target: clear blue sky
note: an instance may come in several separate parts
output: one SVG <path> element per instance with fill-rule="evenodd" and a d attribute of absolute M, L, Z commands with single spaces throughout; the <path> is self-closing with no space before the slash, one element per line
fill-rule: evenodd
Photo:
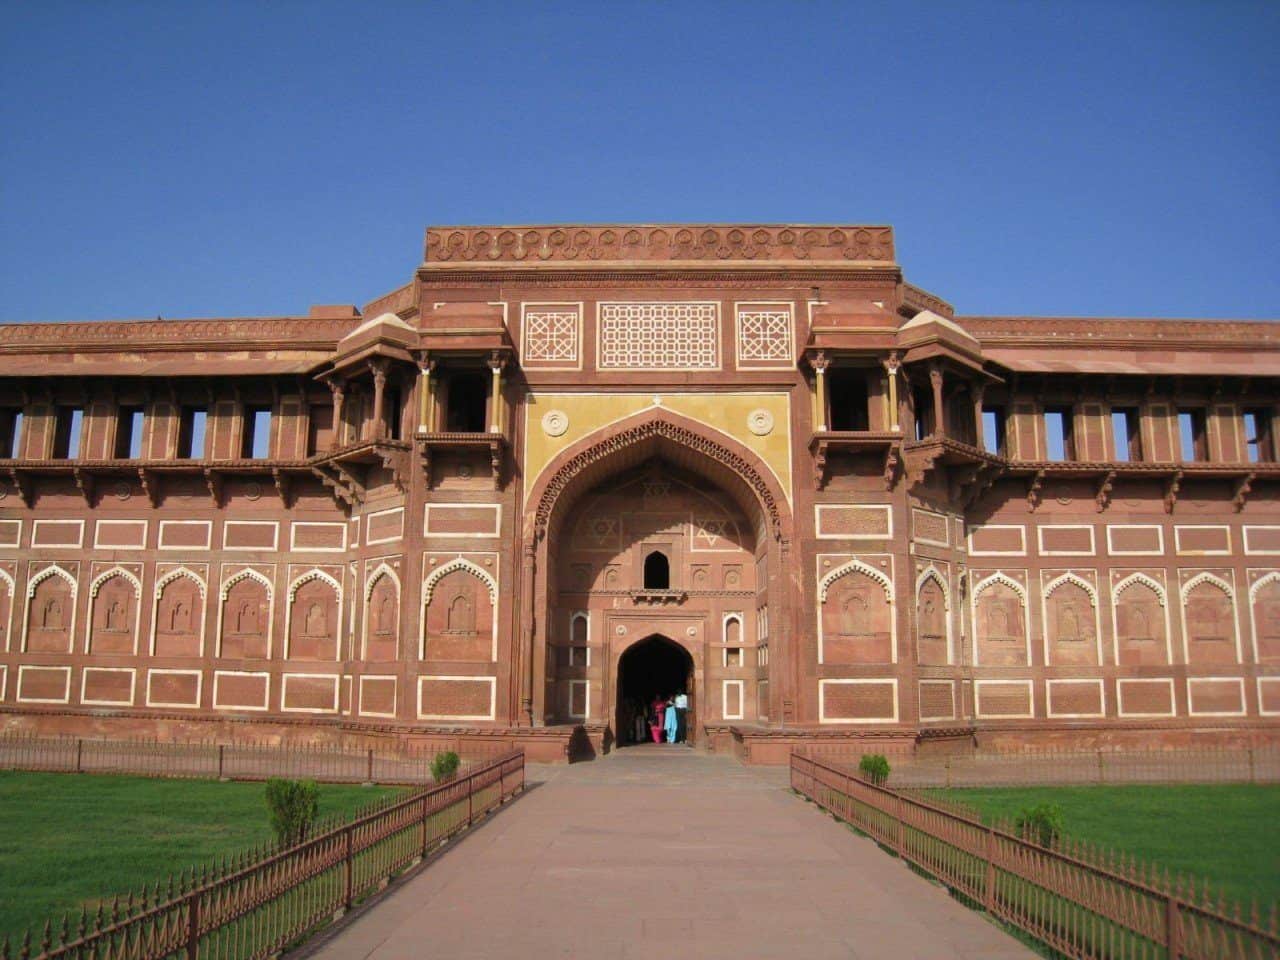
<path fill-rule="evenodd" d="M 890 222 L 907 277 L 972 313 L 1280 317 L 1280 4 L 1229 2 L 817 3 L 477 4 L 4 2 L 0 42 L 0 320 L 296 314 L 315 302 L 362 303 L 406 281 L 421 256 L 425 224 L 638 221 Z"/>

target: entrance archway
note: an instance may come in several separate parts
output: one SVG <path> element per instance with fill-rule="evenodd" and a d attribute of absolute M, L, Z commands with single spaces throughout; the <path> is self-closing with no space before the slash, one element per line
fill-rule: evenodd
<path fill-rule="evenodd" d="M 689 697 L 689 705 L 684 724 L 688 742 L 692 742 L 696 734 L 696 673 L 693 659 L 683 647 L 661 634 L 654 634 L 637 642 L 624 651 L 619 659 L 615 684 L 616 696 L 615 715 L 618 746 L 625 746 L 652 741 L 647 715 L 656 697 L 669 698 L 683 692 Z M 637 712 L 645 721 L 638 740 L 635 727 Z"/>

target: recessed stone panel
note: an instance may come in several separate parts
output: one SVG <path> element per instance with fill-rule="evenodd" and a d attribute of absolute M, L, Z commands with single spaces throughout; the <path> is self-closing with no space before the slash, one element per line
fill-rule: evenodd
<path fill-rule="evenodd" d="M 1176 525 L 1174 529 L 1175 550 L 1180 555 L 1228 555 L 1231 551 L 1230 529 L 1226 526 L 1206 525 Z"/>
<path fill-rule="evenodd" d="M 294 522 L 291 526 L 291 549 L 297 551 L 337 552 L 346 550 L 346 524 L 335 522 Z"/>
<path fill-rule="evenodd" d="M 819 681 L 820 718 L 822 722 L 830 723 L 847 722 L 890 723 L 897 721 L 897 680 L 828 679 Z"/>
<path fill-rule="evenodd" d="M 17 698 L 19 702 L 34 703 L 65 704 L 69 702 L 70 694 L 71 668 L 67 666 L 43 666 L 23 665 L 18 667 Z"/>
<path fill-rule="evenodd" d="M 1243 715 L 1245 711 L 1243 680 L 1236 678 L 1188 678 L 1187 685 L 1189 711 L 1192 715 L 1229 716 Z"/>
<path fill-rule="evenodd" d="M 397 708 L 397 678 L 392 676 L 361 676 L 359 687 L 359 711 L 362 716 L 395 717 Z"/>
<path fill-rule="evenodd" d="M 125 668 L 108 668 L 86 667 L 83 672 L 82 681 L 81 701 L 86 704 L 105 705 L 132 705 L 134 694 L 135 670 Z"/>
<path fill-rule="evenodd" d="M 95 548 L 104 549 L 130 548 L 137 549 L 145 548 L 148 524 L 147 520 L 100 520 L 96 523 L 94 544 Z"/>
<path fill-rule="evenodd" d="M 426 536 L 444 537 L 471 536 L 490 538 L 500 536 L 501 506 L 496 504 L 428 504 L 425 508 L 424 532 Z"/>
<path fill-rule="evenodd" d="M 919 684 L 919 701 L 920 717 L 921 721 L 951 720 L 955 718 L 954 682 L 950 680 L 921 680 Z"/>
<path fill-rule="evenodd" d="M 371 545 L 394 541 L 401 538 L 403 530 L 403 516 L 404 512 L 402 507 L 370 514 L 366 518 L 366 544 Z"/>
<path fill-rule="evenodd" d="M 488 677 L 450 676 L 425 676 L 419 678 L 418 691 L 418 717 L 424 719 L 489 720 L 494 717 L 496 680 Z"/>
<path fill-rule="evenodd" d="M 1001 718 L 1030 718 L 1033 714 L 1032 681 L 1008 681 L 982 680 L 975 682 L 976 713 L 980 717 L 996 719 Z"/>
<path fill-rule="evenodd" d="M 1064 680 L 1052 679 L 1047 682 L 1047 712 L 1049 716 L 1072 718 L 1100 717 L 1105 715 L 1103 686 L 1103 680 Z"/>
<path fill-rule="evenodd" d="M 1119 716 L 1152 717 L 1174 716 L 1176 711 L 1174 696 L 1173 680 L 1169 678 L 1122 678 L 1117 681 L 1118 712 Z"/>
<path fill-rule="evenodd" d="M 334 713 L 338 712 L 338 705 L 340 677 L 336 674 L 330 675 L 284 674 L 282 682 L 282 710 L 289 712 Z"/>
<path fill-rule="evenodd" d="M 151 670 L 148 675 L 147 686 L 146 705 L 153 707 L 180 707 L 195 708 L 200 706 L 201 690 L 201 673 L 197 670 Z"/>
<path fill-rule="evenodd" d="M 269 677 L 267 673 L 251 672 L 215 671 L 214 676 L 213 706 L 217 709 L 263 711 L 268 709 Z"/>
<path fill-rule="evenodd" d="M 1022 525 L 987 525 L 969 529 L 969 553 L 974 556 L 1022 556 L 1026 554 L 1026 528 Z"/>
<path fill-rule="evenodd" d="M 211 545 L 212 525 L 211 521 L 201 521 L 161 520 L 159 528 L 159 549 L 183 549 L 188 548 L 209 549 Z"/>
<path fill-rule="evenodd" d="M 238 521 L 228 520 L 223 527 L 223 547 L 229 550 L 256 550 L 273 551 L 277 548 L 278 538 L 278 523 L 273 521 Z"/>

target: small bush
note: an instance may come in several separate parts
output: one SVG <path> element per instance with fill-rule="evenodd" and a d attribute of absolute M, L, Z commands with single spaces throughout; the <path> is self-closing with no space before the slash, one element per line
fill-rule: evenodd
<path fill-rule="evenodd" d="M 317 819 L 319 790 L 318 785 L 313 781 L 301 781 L 281 779 L 269 779 L 266 786 L 266 799 L 272 828 L 280 846 L 293 846 L 305 839 Z"/>
<path fill-rule="evenodd" d="M 437 753 L 431 763 L 431 771 L 435 782 L 442 782 L 453 779 L 456 775 L 460 764 L 460 759 L 458 753 L 451 751 Z"/>
<path fill-rule="evenodd" d="M 1063 811 L 1057 803 L 1042 803 L 1035 806 L 1023 808 L 1016 817 L 1016 830 L 1020 836 L 1043 847 L 1050 848 L 1056 846 L 1063 832 Z"/>
<path fill-rule="evenodd" d="M 858 768 L 863 777 L 874 784 L 881 785 L 886 782 L 890 772 L 890 765 L 885 755 L 875 754 L 866 754 L 861 757 Z"/>

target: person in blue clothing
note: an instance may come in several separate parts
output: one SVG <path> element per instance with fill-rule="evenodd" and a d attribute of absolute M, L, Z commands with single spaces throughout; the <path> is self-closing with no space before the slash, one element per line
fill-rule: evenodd
<path fill-rule="evenodd" d="M 678 719 L 676 707 L 673 699 L 668 698 L 665 705 L 664 728 L 667 743 L 674 743 L 676 740 L 676 736 L 678 728 Z"/>

